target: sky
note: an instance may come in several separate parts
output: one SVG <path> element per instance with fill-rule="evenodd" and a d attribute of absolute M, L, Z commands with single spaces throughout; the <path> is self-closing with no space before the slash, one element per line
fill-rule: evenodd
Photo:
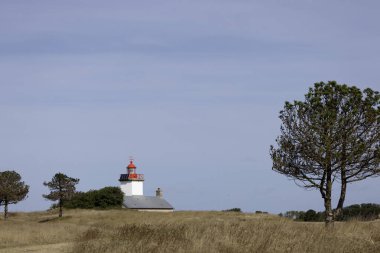
<path fill-rule="evenodd" d="M 380 28 L 380 2 L 373 0 L 354 1 L 344 0 L 149 0 L 65 0 L 1 0 L 0 5 L 0 170 L 16 170 L 31 188 L 26 200 L 10 207 L 10 211 L 46 210 L 52 203 L 41 197 L 49 191 L 42 182 L 49 181 L 57 171 L 80 179 L 77 189 L 81 191 L 119 185 L 119 174 L 125 173 L 130 156 L 134 157 L 138 172 L 145 174 L 144 195 L 154 195 L 157 187 L 161 188 L 166 199 L 178 210 L 220 210 L 238 207 L 247 212 L 260 210 L 276 213 L 292 210 L 323 210 L 323 202 L 318 192 L 300 188 L 292 181 L 273 171 L 269 151 L 280 131 L 279 113 L 285 101 L 302 100 L 309 87 L 315 82 L 333 80 L 362 88 L 380 89 Z M 380 203 L 380 177 L 348 185 L 346 205 L 358 203 Z"/>

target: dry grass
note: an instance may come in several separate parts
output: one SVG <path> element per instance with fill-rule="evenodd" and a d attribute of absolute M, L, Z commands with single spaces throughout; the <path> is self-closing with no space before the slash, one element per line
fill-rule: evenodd
<path fill-rule="evenodd" d="M 326 231 L 322 223 L 300 223 L 269 215 L 247 214 L 216 212 L 193 212 L 151 213 L 120 210 L 97 211 L 93 210 L 70 210 L 65 212 L 66 217 L 59 219 L 55 218 L 57 213 L 49 212 L 21 213 L 13 214 L 7 222 L 0 220 L 0 252 L 87 252 L 91 253 L 102 252 L 216 252 L 325 252 L 380 252 L 380 221 L 372 222 L 362 222 L 336 223 L 334 229 Z"/>

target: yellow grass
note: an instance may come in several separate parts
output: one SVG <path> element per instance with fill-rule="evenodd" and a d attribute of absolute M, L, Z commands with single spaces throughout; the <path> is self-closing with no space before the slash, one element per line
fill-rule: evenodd
<path fill-rule="evenodd" d="M 105 211 L 91 210 L 67 210 L 64 214 L 64 218 L 58 219 L 55 212 L 18 213 L 11 215 L 8 221 L 0 220 L 0 252 L 62 252 L 93 253 L 100 252 L 104 253 L 113 252 L 293 252 L 319 252 L 323 253 L 332 252 L 380 252 L 380 221 L 368 222 L 360 222 L 336 223 L 332 230 L 326 231 L 323 223 L 306 223 L 296 222 L 270 215 L 260 214 L 247 214 L 216 212 L 190 212 L 156 213 L 139 212 L 126 210 L 109 210 Z"/>

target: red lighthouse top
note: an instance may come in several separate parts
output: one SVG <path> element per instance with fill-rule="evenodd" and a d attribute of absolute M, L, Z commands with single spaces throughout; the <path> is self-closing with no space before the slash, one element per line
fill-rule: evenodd
<path fill-rule="evenodd" d="M 127 174 L 121 174 L 120 177 L 119 181 L 123 182 L 136 181 L 144 181 L 144 175 L 142 174 L 136 174 L 136 167 L 133 162 L 133 159 L 130 159 L 130 163 L 127 167 Z"/>
<path fill-rule="evenodd" d="M 131 160 L 129 165 L 126 167 L 129 169 L 135 169 L 136 167 L 133 162 L 133 160 Z"/>

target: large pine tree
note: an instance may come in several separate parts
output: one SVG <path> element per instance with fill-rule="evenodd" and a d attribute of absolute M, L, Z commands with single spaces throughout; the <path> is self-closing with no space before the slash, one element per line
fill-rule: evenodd
<path fill-rule="evenodd" d="M 320 82 L 314 85 L 305 96 L 305 101 L 286 102 L 284 108 L 280 113 L 280 118 L 282 122 L 281 134 L 276 140 L 278 147 L 271 146 L 271 157 L 273 161 L 273 170 L 295 180 L 300 185 L 307 188 L 314 188 L 319 190 L 324 201 L 326 220 L 327 225 L 332 223 L 336 214 L 340 214 L 344 203 L 348 183 L 359 181 L 380 174 L 380 93 L 367 88 L 362 91 L 358 87 L 337 84 L 334 80 L 327 83 Z M 333 183 L 340 183 L 340 196 L 336 208 L 332 209 L 332 195 Z"/>

